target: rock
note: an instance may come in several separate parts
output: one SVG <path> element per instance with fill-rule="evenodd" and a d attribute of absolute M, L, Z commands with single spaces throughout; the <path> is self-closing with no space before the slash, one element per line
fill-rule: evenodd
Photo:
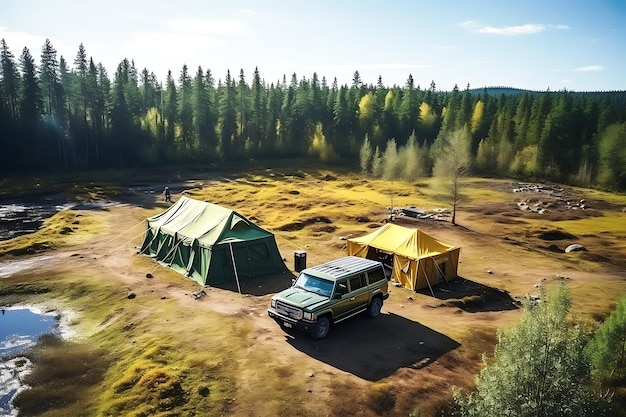
<path fill-rule="evenodd" d="M 136 298 L 136 294 L 133 292 L 129 293 L 128 293 L 127 297 L 128 299 L 132 299 Z"/>
<path fill-rule="evenodd" d="M 565 253 L 569 253 L 575 251 L 587 251 L 587 250 L 583 245 L 579 244 L 571 244 L 573 245 L 569 245 L 565 250 Z"/>
<path fill-rule="evenodd" d="M 146 276 L 146 278 L 153 278 L 153 275 L 151 273 L 147 273 Z"/>

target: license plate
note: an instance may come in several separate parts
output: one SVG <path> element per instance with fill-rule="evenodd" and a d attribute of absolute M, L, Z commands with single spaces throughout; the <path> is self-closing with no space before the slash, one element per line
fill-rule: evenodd
<path fill-rule="evenodd" d="M 292 324 L 287 322 L 284 322 L 284 327 L 288 328 L 292 328 Z"/>

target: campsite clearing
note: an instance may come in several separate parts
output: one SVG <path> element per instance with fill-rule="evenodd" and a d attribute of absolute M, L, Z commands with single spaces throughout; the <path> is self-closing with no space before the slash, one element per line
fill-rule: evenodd
<path fill-rule="evenodd" d="M 22 256 L 4 255 L 1 262 L 27 259 L 43 248 L 61 262 L 46 262 L 1 278 L 0 303 L 40 304 L 55 310 L 73 309 L 77 314 L 70 324 L 77 337 L 71 342 L 44 344 L 38 373 L 21 399 L 45 406 L 47 416 L 76 415 L 166 415 L 351 416 L 406 415 L 418 408 L 423 416 L 435 416 L 450 400 L 452 386 L 471 387 L 483 353 L 492 354 L 497 328 L 509 325 L 519 317 L 518 301 L 557 281 L 567 281 L 573 300 L 572 313 L 589 322 L 606 317 L 626 289 L 626 231 L 626 197 L 579 189 L 592 209 L 569 211 L 562 221 L 557 210 L 542 215 L 518 209 L 519 193 L 513 194 L 510 181 L 470 179 L 457 216 L 458 227 L 444 221 L 398 218 L 397 223 L 424 231 L 438 241 L 461 248 L 457 279 L 434 286 L 434 297 L 428 288 L 415 292 L 403 287 L 390 287 L 390 295 L 378 320 L 359 318 L 338 325 L 326 339 L 314 342 L 307 334 L 285 333 L 266 314 L 271 296 L 290 285 L 293 272 L 243 279 L 239 289 L 233 281 L 201 288 L 195 281 L 138 254 L 145 235 L 147 219 L 171 207 L 159 200 L 163 184 L 144 183 L 140 192 L 120 184 L 116 204 L 105 209 L 68 211 L 54 216 L 39 233 L 0 244 L 0 251 L 18 247 Z M 235 173 L 196 173 L 167 182 L 175 204 L 183 195 L 231 209 L 274 234 L 281 256 L 291 270 L 295 251 L 306 251 L 308 266 L 347 256 L 347 240 L 364 236 L 386 223 L 390 198 L 389 183 L 336 169 L 259 168 Z M 394 184 L 394 205 L 430 209 L 444 206 L 446 197 L 427 181 L 416 184 Z M 60 366 L 61 352 L 69 346 L 93 366 L 79 368 L 71 358 Z M 582 243 L 588 251 L 564 253 L 571 243 Z M 197 298 L 192 295 L 202 289 L 206 295 Z"/>

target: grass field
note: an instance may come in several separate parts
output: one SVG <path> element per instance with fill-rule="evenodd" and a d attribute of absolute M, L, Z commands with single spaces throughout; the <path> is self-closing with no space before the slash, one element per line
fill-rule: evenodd
<path fill-rule="evenodd" d="M 52 255 L 52 259 L 0 279 L 0 304 L 38 305 L 66 316 L 72 336 L 69 340 L 46 336 L 29 356 L 37 366 L 26 382 L 31 388 L 20 394 L 16 402 L 25 415 L 78 416 L 399 416 L 419 410 L 421 416 L 436 416 L 449 405 L 453 386 L 471 388 L 483 354 L 492 354 L 497 329 L 514 323 L 519 316 L 518 302 L 528 294 L 538 294 L 540 287 L 566 280 L 572 293 L 574 317 L 595 323 L 607 316 L 626 290 L 626 196 L 565 187 L 565 195 L 513 193 L 514 181 L 472 178 L 466 180 L 455 226 L 444 220 L 395 219 L 402 225 L 420 228 L 440 241 L 461 247 L 460 276 L 451 285 L 462 293 L 440 290 L 414 292 L 394 286 L 379 319 L 357 318 L 334 327 L 327 339 L 315 342 L 306 335 L 284 333 L 265 313 L 271 295 L 289 285 L 293 274 L 242 280 L 241 295 L 234 285 L 206 288 L 206 297 L 194 299 L 198 284 L 136 253 L 145 229 L 145 219 L 168 208 L 159 193 L 168 184 L 175 200 L 183 195 L 231 208 L 273 233 L 286 264 L 292 270 L 294 250 L 306 250 L 308 266 L 346 255 L 345 239 L 366 234 L 389 221 L 388 207 L 414 206 L 430 212 L 450 207 L 448 196 L 439 184 L 429 179 L 415 183 L 374 179 L 339 168 L 257 167 L 236 172 L 216 171 L 171 174 L 158 181 L 149 177 L 64 185 L 53 189 L 79 201 L 104 200 L 116 202 L 100 209 L 62 211 L 47 221 L 39 232 L 0 243 L 0 263 Z M 520 210 L 519 201 L 549 207 L 543 214 Z M 586 209 L 571 209 L 563 201 L 586 199 Z M 564 249 L 573 242 L 584 245 L 587 251 L 564 253 Z"/>

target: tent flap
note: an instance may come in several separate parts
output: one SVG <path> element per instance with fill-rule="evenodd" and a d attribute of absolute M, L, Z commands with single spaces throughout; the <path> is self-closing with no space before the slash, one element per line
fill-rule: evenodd
<path fill-rule="evenodd" d="M 347 240 L 348 255 L 377 259 L 381 253 L 392 254 L 392 279 L 404 286 L 413 290 L 417 290 L 434 285 L 443 280 L 450 280 L 457 277 L 460 248 L 442 243 L 420 230 L 388 223 L 367 235 Z"/>

